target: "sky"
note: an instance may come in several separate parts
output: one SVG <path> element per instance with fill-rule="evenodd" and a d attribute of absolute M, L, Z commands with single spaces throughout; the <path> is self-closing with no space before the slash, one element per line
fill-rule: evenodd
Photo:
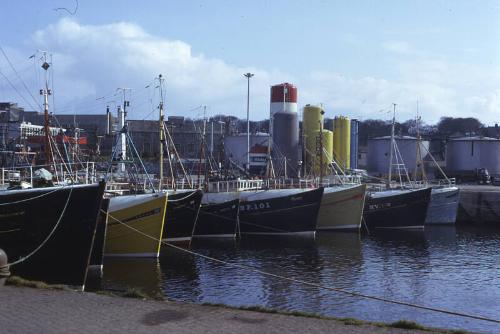
<path fill-rule="evenodd" d="M 500 1 L 430 1 L 322 1 L 264 0 L 242 1 L 232 0 L 202 1 L 52 0 L 2 1 L 2 28 L 0 32 L 0 101 L 15 102 L 29 110 L 40 110 L 42 101 L 38 90 L 44 86 L 45 74 L 40 66 L 45 51 L 51 66 L 48 76 L 51 91 L 50 110 L 55 113 L 74 114 L 104 113 L 108 104 L 113 111 L 126 98 L 130 103 L 128 118 L 133 119 L 157 119 L 160 91 L 157 78 L 162 73 L 166 114 L 202 118 L 205 105 L 207 116 L 223 114 L 246 118 L 247 80 L 242 74 L 249 72 L 256 74 L 250 80 L 250 118 L 255 121 L 269 117 L 269 92 L 272 85 L 289 82 L 297 86 L 299 111 L 305 104 L 323 104 L 327 117 L 342 115 L 362 120 L 391 118 L 392 104 L 396 103 L 396 118 L 400 121 L 415 118 L 417 111 L 425 123 L 435 123 L 442 117 L 476 117 L 488 126 L 500 121 Z"/>

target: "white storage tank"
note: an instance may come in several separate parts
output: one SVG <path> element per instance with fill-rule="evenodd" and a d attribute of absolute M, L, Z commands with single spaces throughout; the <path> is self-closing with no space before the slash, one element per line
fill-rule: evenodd
<path fill-rule="evenodd" d="M 449 171 L 467 171 L 474 170 L 477 168 L 487 168 L 490 174 L 500 174 L 500 139 L 485 137 L 479 137 L 464 137 L 451 139 L 447 144 L 446 149 L 446 169 Z"/>
<path fill-rule="evenodd" d="M 367 156 L 367 169 L 370 174 L 375 175 L 387 175 L 389 170 L 390 150 L 390 145 L 391 137 L 389 136 L 368 139 Z M 396 136 L 395 140 L 404 163 L 408 172 L 414 175 L 416 164 L 417 139 L 415 137 L 407 136 Z M 429 148 L 429 141 L 420 141 L 422 156 L 425 157 Z M 396 156 L 393 151 L 393 164 L 396 164 Z M 393 174 L 396 170 L 393 165 Z"/>

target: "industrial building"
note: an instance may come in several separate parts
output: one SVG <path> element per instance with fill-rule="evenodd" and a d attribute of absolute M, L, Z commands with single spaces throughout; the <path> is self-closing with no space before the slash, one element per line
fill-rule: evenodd
<path fill-rule="evenodd" d="M 99 155 L 105 157 L 110 156 L 115 142 L 115 135 L 118 130 L 118 119 L 108 109 L 106 113 L 98 114 L 51 115 L 51 128 L 56 129 L 61 128 L 74 131 L 76 127 L 81 131 L 81 135 L 87 138 L 86 145 L 82 148 L 93 155 Z M 24 110 L 13 103 L 0 103 L 0 130 L 1 146 L 5 149 L 20 141 L 22 132 L 26 135 L 40 135 L 41 127 L 44 123 L 44 115 L 37 112 Z M 199 158 L 200 150 L 201 134 L 203 127 L 203 120 L 192 120 L 176 116 L 170 116 L 166 124 L 180 155 L 185 158 Z M 159 126 L 157 120 L 127 120 L 129 132 L 139 153 L 145 158 L 153 158 L 158 156 L 159 150 Z M 223 134 L 233 130 L 230 124 L 215 120 L 207 120 L 206 125 L 205 141 L 210 154 L 220 150 Z"/>

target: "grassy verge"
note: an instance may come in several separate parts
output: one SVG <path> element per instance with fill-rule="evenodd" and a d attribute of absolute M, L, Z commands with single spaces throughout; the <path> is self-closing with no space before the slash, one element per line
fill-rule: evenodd
<path fill-rule="evenodd" d="M 413 321 L 401 320 L 394 322 L 387 325 L 389 327 L 399 328 L 404 329 L 412 329 L 423 330 L 427 330 L 425 327 Z"/>
<path fill-rule="evenodd" d="M 42 289 L 61 290 L 65 290 L 72 291 L 74 290 L 70 287 L 66 285 L 58 284 L 48 284 L 44 282 L 28 280 L 18 276 L 11 276 L 6 279 L 5 285 L 21 287 L 25 287 Z"/>
<path fill-rule="evenodd" d="M 466 334 L 470 332 L 462 330 L 449 330 L 426 327 L 413 321 L 401 320 L 391 323 L 374 322 L 361 320 L 353 318 L 340 318 L 325 316 L 313 313 L 294 311 L 284 311 L 266 308 L 261 306 L 244 306 L 234 307 L 223 304 L 211 303 L 203 303 L 201 305 L 221 307 L 229 309 L 234 309 L 252 311 L 264 313 L 278 314 L 292 316 L 304 317 L 325 320 L 341 321 L 344 325 L 359 326 L 363 326 L 363 325 L 380 327 L 385 328 L 394 328 L 426 331 L 431 333 L 454 334 Z"/>
<path fill-rule="evenodd" d="M 158 296 L 160 295 L 153 296 L 149 295 L 140 289 L 136 288 L 128 288 L 128 289 L 121 291 L 122 290 L 116 291 L 102 290 L 93 292 L 97 294 L 104 295 L 118 297 L 132 298 L 144 300 L 150 300 L 163 301 L 165 300 L 163 296 Z"/>
<path fill-rule="evenodd" d="M 67 285 L 57 284 L 48 284 L 42 281 L 38 281 L 28 280 L 18 276 L 11 276 L 6 279 L 5 285 L 11 286 L 32 288 L 41 289 L 55 290 L 76 291 L 76 290 Z M 147 300 L 164 300 L 163 296 L 150 296 L 140 289 L 134 288 L 129 288 L 123 291 L 111 292 L 113 291 L 98 291 L 94 293 L 104 295 L 131 298 Z"/>

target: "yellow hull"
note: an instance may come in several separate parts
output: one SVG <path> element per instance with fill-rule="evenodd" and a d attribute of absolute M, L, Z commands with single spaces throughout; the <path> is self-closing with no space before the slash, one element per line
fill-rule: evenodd
<path fill-rule="evenodd" d="M 331 190 L 338 190 L 330 192 L 329 188 L 325 188 L 318 216 L 317 225 L 317 230 L 359 230 L 362 218 L 366 186 L 365 184 L 361 184 L 355 186 L 330 189 Z"/>
<path fill-rule="evenodd" d="M 108 221 L 104 256 L 141 257 L 158 257 L 160 249 L 167 202 L 167 193 L 149 194 L 119 196 L 111 198 L 108 213 Z"/>

